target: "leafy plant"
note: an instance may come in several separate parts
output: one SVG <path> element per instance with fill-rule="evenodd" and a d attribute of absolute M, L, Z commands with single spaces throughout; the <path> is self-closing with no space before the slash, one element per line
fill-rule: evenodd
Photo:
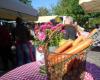
<path fill-rule="evenodd" d="M 45 45 L 46 44 L 46 40 L 48 40 L 48 39 L 53 32 L 59 27 L 62 27 L 62 24 L 59 24 L 55 26 L 50 25 L 46 24 L 44 24 L 40 26 L 40 30 L 37 37 L 36 37 L 35 41 L 37 45 Z M 63 30 L 57 30 L 49 40 L 49 46 L 58 46 L 59 42 L 63 37 Z"/>

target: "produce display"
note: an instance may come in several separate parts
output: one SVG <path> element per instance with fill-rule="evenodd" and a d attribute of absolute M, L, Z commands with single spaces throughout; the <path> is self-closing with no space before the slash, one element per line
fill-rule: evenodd
<path fill-rule="evenodd" d="M 74 40 L 68 40 L 64 41 L 64 43 L 57 48 L 54 52 L 54 54 L 49 54 L 48 58 L 48 62 L 49 60 L 51 65 L 57 64 L 73 56 L 74 55 L 79 53 L 83 51 L 92 45 L 94 41 L 91 37 L 94 35 L 95 35 L 95 34 L 98 30 L 97 29 L 93 29 L 89 34 L 87 38 L 83 36 L 83 35 L 78 37 L 77 39 L 73 41 Z"/>
<path fill-rule="evenodd" d="M 78 74 L 82 74 L 82 71 L 84 71 L 84 63 L 83 63 L 86 59 L 86 52 L 89 48 L 95 41 L 95 39 L 93 38 L 97 32 L 99 30 L 94 29 L 94 30 L 90 32 L 88 36 L 86 37 L 82 35 L 81 35 L 75 40 L 65 40 L 56 48 L 54 52 L 50 53 L 48 52 L 46 56 L 46 58 L 47 62 L 46 60 L 47 73 L 49 76 L 49 80 L 65 80 L 68 78 L 62 79 L 63 78 L 64 78 L 67 73 L 67 78 L 69 74 L 70 76 L 68 77 L 72 78 L 69 80 L 77 80 L 78 78 L 77 79 Z M 46 73 L 44 72 L 42 71 L 42 73 Z"/>
<path fill-rule="evenodd" d="M 57 53 L 61 53 L 62 52 L 71 46 L 72 46 L 73 41 L 72 40 L 68 40 L 66 41 L 53 52 Z"/>
<path fill-rule="evenodd" d="M 59 51 L 59 53 L 54 53 L 56 54 L 51 56 L 53 57 L 48 57 L 48 59 L 50 62 L 50 64 L 55 65 L 53 64 L 57 64 L 73 56 L 74 55 L 79 53 L 89 47 L 93 42 L 93 40 L 92 39 L 88 39 L 84 40 L 79 43 L 75 46 L 71 45 L 74 43 L 70 43 L 69 41 L 65 43 L 69 46 L 69 42 L 70 44 L 70 47 L 66 49 L 66 47 L 64 51 L 63 49 L 63 52 L 61 52 Z M 58 51 L 59 49 L 59 48 L 57 49 Z M 61 48 L 60 49 L 62 51 Z M 65 47 L 65 44 L 64 45 Z M 62 46 L 63 46 L 63 45 L 62 44 Z"/>

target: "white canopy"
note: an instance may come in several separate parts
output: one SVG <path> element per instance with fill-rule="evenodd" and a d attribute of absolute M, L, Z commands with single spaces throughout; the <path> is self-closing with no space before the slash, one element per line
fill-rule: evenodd
<path fill-rule="evenodd" d="M 58 16 L 39 16 L 38 20 L 35 22 L 37 23 L 50 22 L 51 19 L 54 19 Z"/>
<path fill-rule="evenodd" d="M 82 6 L 85 11 L 89 13 L 94 12 L 100 12 L 100 0 L 79 0 L 79 4 Z"/>
<path fill-rule="evenodd" d="M 0 18 L 7 19 L 13 19 L 13 20 L 18 16 L 22 17 L 24 20 L 30 20 L 31 21 L 37 19 L 38 15 L 37 11 L 31 7 L 28 6 L 22 3 L 18 0 L 0 0 Z"/>

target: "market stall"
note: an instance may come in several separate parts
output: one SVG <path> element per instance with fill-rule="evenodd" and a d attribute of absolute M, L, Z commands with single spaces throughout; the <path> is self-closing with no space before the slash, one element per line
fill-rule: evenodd
<path fill-rule="evenodd" d="M 15 80 L 13 79 L 20 80 L 56 80 L 54 79 L 59 80 L 79 80 L 81 79 L 77 79 L 74 77 L 76 77 L 81 74 L 79 73 L 82 69 L 83 65 L 80 63 L 83 62 L 85 58 L 84 57 L 84 53 L 83 51 L 82 53 L 83 49 L 87 50 L 85 49 L 87 48 L 91 45 L 88 43 L 87 45 L 87 41 L 88 42 L 92 43 L 90 42 L 95 39 L 88 39 L 84 41 L 82 41 L 78 44 L 80 45 L 77 45 L 73 48 L 73 52 L 72 50 L 70 51 L 74 53 L 71 54 L 70 52 L 71 55 L 67 55 L 69 54 L 67 53 L 64 54 L 65 57 L 63 57 L 63 53 L 61 54 L 56 53 L 51 55 L 49 53 L 46 54 L 49 54 L 47 58 L 48 58 L 48 61 L 46 61 L 48 65 L 47 66 L 49 67 L 45 68 L 44 64 L 45 65 L 44 61 L 38 61 L 29 63 L 16 68 L 16 69 L 13 70 L 0 77 L 0 80 Z M 91 74 L 87 72 L 85 72 L 85 75 L 84 79 L 81 80 L 94 80 L 93 79 L 93 78 Z M 89 38 L 90 37 L 94 35 L 95 38 L 95 35 L 94 34 L 97 33 L 97 30 L 94 30 L 89 34 Z M 68 73 L 66 77 L 62 75 L 65 73 L 63 72 L 67 72 Z M 79 52 L 79 50 L 77 51 L 76 52 L 77 48 L 77 47 L 81 47 L 82 49 L 81 48 Z M 48 69 L 49 75 L 47 75 L 46 69 Z M 53 55 L 58 55 L 54 57 Z M 50 57 L 51 56 L 51 59 L 49 59 Z M 80 43 L 82 44 L 81 46 Z M 64 77 L 63 79 L 61 78 Z M 84 48 L 83 47 L 84 44 Z M 43 68 L 44 66 L 44 70 Z M 70 69 L 71 67 L 71 71 Z M 70 48 L 71 50 L 71 47 Z M 53 57 L 55 58 L 52 58 Z"/>
<path fill-rule="evenodd" d="M 82 7 L 87 13 L 96 12 L 100 12 L 100 0 L 79 0 L 79 3 Z"/>
<path fill-rule="evenodd" d="M 81 5 L 83 9 L 84 9 L 86 13 L 96 13 L 94 12 L 99 13 L 100 13 L 100 0 L 79 0 L 79 5 Z M 100 21 L 100 17 L 96 17 L 98 18 L 90 18 L 89 20 L 89 24 L 90 28 L 98 28 L 99 30 Z M 99 42 L 98 39 L 95 46 L 98 46 Z M 98 35 L 100 35 L 99 33 Z"/>
<path fill-rule="evenodd" d="M 24 4 L 17 0 L 0 0 L 0 18 L 3 19 L 8 19 L 13 20 L 17 19 L 15 18 L 18 17 L 18 16 L 23 18 L 25 20 L 34 21 L 32 20 L 37 20 L 38 14 L 36 10 L 31 7 Z"/>
<path fill-rule="evenodd" d="M 50 22 L 51 19 L 54 19 L 58 16 L 54 15 L 56 16 L 39 16 L 38 20 L 34 22 L 39 23 Z"/>

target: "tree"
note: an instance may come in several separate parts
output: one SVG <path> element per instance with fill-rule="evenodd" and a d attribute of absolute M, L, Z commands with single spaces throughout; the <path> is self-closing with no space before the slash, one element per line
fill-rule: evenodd
<path fill-rule="evenodd" d="M 80 25 L 83 25 L 90 19 L 88 18 L 100 16 L 100 13 L 85 13 L 83 9 L 83 7 L 82 9 L 80 5 L 79 4 L 79 0 L 59 0 L 58 4 L 51 9 L 53 9 L 53 13 L 57 15 L 62 15 L 60 16 L 64 15 L 67 16 L 65 15 L 74 17 L 75 21 L 76 19 L 77 21 Z"/>
<path fill-rule="evenodd" d="M 39 16 L 45 16 L 49 15 L 49 10 L 47 8 L 41 7 L 38 9 Z"/>
<path fill-rule="evenodd" d="M 71 16 L 75 18 L 77 20 L 79 20 L 78 23 L 80 20 L 79 21 L 80 17 L 83 18 L 81 17 L 85 14 L 83 8 L 82 10 L 81 6 L 78 5 L 78 1 L 80 0 L 59 0 L 58 4 L 55 6 L 54 6 L 53 10 L 54 14 L 61 15 L 66 15 L 64 16 L 68 15 L 66 16 Z"/>
<path fill-rule="evenodd" d="M 22 2 L 23 2 L 23 3 L 28 5 L 31 6 L 32 0 L 18 0 Z"/>

